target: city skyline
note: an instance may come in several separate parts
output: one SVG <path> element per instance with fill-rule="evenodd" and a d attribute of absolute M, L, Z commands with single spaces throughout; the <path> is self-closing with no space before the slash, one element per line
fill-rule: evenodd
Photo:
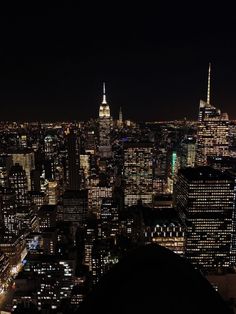
<path fill-rule="evenodd" d="M 119 109 L 119 120 L 112 118 L 107 85 L 103 83 L 96 120 L 47 123 L 30 123 L 0 122 L 0 131 L 0 309 L 25 313 L 25 308 L 33 307 L 30 313 L 43 314 L 47 308 L 48 314 L 76 313 L 90 302 L 89 298 L 109 273 L 116 270 L 134 250 L 146 246 L 145 250 L 153 247 L 159 258 L 163 247 L 171 258 L 179 258 L 182 270 L 179 275 L 184 278 L 189 267 L 205 281 L 209 288 L 209 293 L 219 292 L 218 298 L 224 307 L 235 308 L 236 292 L 236 238 L 236 123 L 229 120 L 228 115 L 212 104 L 211 91 L 211 64 L 208 65 L 207 92 L 199 104 L 197 121 L 182 121 L 138 123 L 123 118 L 123 112 Z M 176 296 L 176 279 L 167 280 L 167 296 L 169 299 L 172 285 Z M 231 288 L 230 294 L 225 295 L 225 285 Z M 141 302 L 146 308 L 146 301 L 142 298 Z M 176 309 L 176 302 L 169 302 Z M 167 274 L 171 275 L 168 263 Z M 182 302 L 186 304 L 185 294 Z M 148 297 L 149 293 L 143 284 Z"/>
<path fill-rule="evenodd" d="M 236 312 L 236 107 L 235 78 L 236 68 L 235 11 L 228 6 L 196 3 L 165 3 L 95 2 L 85 2 L 73 7 L 68 4 L 45 5 L 38 3 L 25 6 L 21 3 L 1 8 L 0 21 L 0 297 L 0 312 L 20 314 L 67 314 L 103 312 L 108 313 L 145 313 L 155 308 L 160 313 L 227 313 Z"/>
<path fill-rule="evenodd" d="M 101 81 L 99 85 L 100 87 L 100 93 L 99 91 L 97 85 L 95 89 L 98 90 L 99 95 L 97 95 L 97 102 L 92 104 L 91 108 L 96 106 L 95 111 L 90 112 L 90 115 L 86 114 L 79 115 L 75 117 L 73 112 L 68 119 L 60 118 L 60 110 L 63 109 L 58 107 L 59 115 L 57 115 L 58 111 L 54 116 L 46 116 L 45 114 L 43 119 L 41 115 L 39 119 L 37 119 L 37 113 L 27 119 L 27 114 L 21 118 L 9 119 L 1 119 L 1 121 L 32 122 L 40 121 L 41 122 L 50 122 L 77 121 L 87 121 L 91 119 L 96 119 L 98 115 L 100 105 L 102 101 L 104 95 L 102 91 L 104 84 L 108 85 L 106 81 Z M 166 113 L 165 117 L 161 114 L 160 118 L 156 118 L 150 115 L 150 119 L 142 118 L 138 118 L 136 112 L 131 113 L 131 115 L 125 117 L 125 120 L 131 120 L 139 122 L 149 121 L 152 122 L 157 121 L 161 121 L 184 120 L 197 121 L 198 117 L 199 102 L 202 100 L 207 102 L 210 96 L 213 100 L 212 104 L 216 103 L 213 101 L 217 98 L 212 94 L 212 88 L 214 91 L 214 86 L 212 86 L 212 78 L 210 78 L 211 82 L 210 81 L 211 87 L 209 91 L 209 77 L 207 77 L 207 71 L 205 76 L 208 78 L 204 80 L 206 86 L 205 91 L 205 95 L 201 94 L 203 97 L 199 98 L 196 108 L 194 106 L 194 116 L 193 114 L 181 116 L 181 114 L 173 115 L 173 113 Z M 106 96 L 108 100 L 107 102 L 111 109 L 111 116 L 118 121 L 121 108 L 122 108 L 122 113 L 126 115 L 126 108 L 130 112 L 126 106 L 118 106 L 118 104 L 112 105 L 112 101 L 110 95 L 113 94 L 111 90 Z M 140 111 L 141 114 L 145 116 L 146 111 Z M 231 118 L 230 120 L 236 120 L 236 115 L 235 118 Z M 11 112 L 11 118 L 15 114 Z M 219 106 L 224 109 L 225 106 Z M 157 108 L 157 112 L 161 108 Z M 208 66 L 212 64 L 209 62 Z M 96 98 L 94 94 L 94 99 Z"/>
<path fill-rule="evenodd" d="M 160 5 L 155 9 L 121 4 L 113 10 L 110 5 L 96 4 L 93 11 L 85 4 L 74 10 L 66 7 L 50 8 L 40 8 L 27 15 L 22 8 L 15 7 L 1 16 L 2 41 L 2 49 L 0 53 L 0 90 L 1 120 L 27 120 L 31 121 L 42 120 L 87 120 L 91 117 L 97 117 L 98 107 L 100 102 L 102 81 L 106 81 L 108 98 L 113 118 L 118 117 L 119 107 L 123 108 L 124 118 L 138 121 L 149 120 L 197 119 L 199 100 L 206 97 L 208 61 L 212 63 L 212 103 L 229 114 L 230 119 L 236 119 L 234 84 L 236 68 L 235 56 L 236 48 L 234 37 L 234 20 L 229 11 L 214 5 L 214 15 L 211 6 L 197 6 L 193 10 L 180 4 L 174 6 L 171 11 L 166 5 Z M 207 24 L 200 21 L 207 16 Z"/>

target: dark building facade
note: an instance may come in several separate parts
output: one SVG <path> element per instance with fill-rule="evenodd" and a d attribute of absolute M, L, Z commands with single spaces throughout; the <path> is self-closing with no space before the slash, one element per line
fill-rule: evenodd
<path fill-rule="evenodd" d="M 80 168 L 79 144 L 79 140 L 78 136 L 74 131 L 70 131 L 70 132 L 67 136 L 67 152 L 68 156 L 67 163 L 67 181 L 68 189 L 73 190 L 79 190 L 80 188 L 80 176 L 79 172 Z"/>

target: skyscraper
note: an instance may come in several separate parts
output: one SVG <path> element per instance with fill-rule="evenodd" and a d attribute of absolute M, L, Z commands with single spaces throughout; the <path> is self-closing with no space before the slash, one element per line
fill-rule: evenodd
<path fill-rule="evenodd" d="M 80 168 L 80 162 L 79 145 L 79 141 L 78 136 L 75 132 L 74 130 L 71 130 L 69 134 L 67 136 L 67 151 L 68 155 L 67 166 L 67 181 L 68 189 L 73 190 L 79 190 L 80 188 L 80 172 L 79 174 Z"/>
<path fill-rule="evenodd" d="M 124 197 L 125 206 L 137 205 L 138 200 L 142 200 L 142 203 L 147 204 L 152 204 L 153 188 L 153 145 L 150 143 L 126 143 L 124 146 L 124 166 L 123 173 L 125 184 L 124 193 Z"/>
<path fill-rule="evenodd" d="M 55 151 L 54 144 L 52 136 L 48 135 L 44 138 L 44 148 L 45 158 L 51 160 L 52 160 L 55 154 Z"/>
<path fill-rule="evenodd" d="M 180 145 L 180 166 L 181 168 L 188 167 L 194 167 L 195 163 L 196 147 L 196 141 L 194 137 L 192 136 L 186 136 L 182 141 Z"/>
<path fill-rule="evenodd" d="M 190 168 L 180 169 L 174 193 L 175 197 L 175 205 L 186 224 L 186 243 L 185 254 L 192 264 L 203 270 L 211 271 L 231 266 L 232 259 L 233 221 L 235 205 L 234 179 L 227 174 L 207 166 L 205 167 Z"/>
<path fill-rule="evenodd" d="M 3 226 L 4 232 L 4 233 L 17 234 L 19 230 L 19 222 L 17 221 L 16 214 L 16 195 L 14 190 L 13 189 L 5 188 L 1 188 L 0 191 L 0 211 L 1 225 Z"/>
<path fill-rule="evenodd" d="M 56 206 L 52 205 L 44 205 L 42 206 L 41 206 L 38 212 L 39 224 L 39 230 L 42 231 L 45 229 L 55 227 L 56 225 Z"/>
<path fill-rule="evenodd" d="M 197 138 L 196 165 L 207 165 L 207 156 L 227 156 L 229 153 L 229 119 L 227 113 L 221 113 L 221 110 L 215 107 L 210 104 L 210 82 L 211 68 L 211 64 L 209 64 L 208 81 L 207 102 L 201 100 L 199 110 Z"/>
<path fill-rule="evenodd" d="M 111 149 L 110 135 L 111 129 L 112 119 L 110 113 L 110 108 L 108 104 L 107 103 L 106 98 L 105 83 L 103 83 L 103 100 L 101 106 L 100 104 L 99 113 L 99 151 L 100 157 L 108 158 L 111 157 L 112 152 Z"/>
<path fill-rule="evenodd" d="M 5 154 L 1 154 L 0 157 L 0 187 L 7 187 L 8 185 L 8 179 L 9 171 L 13 164 L 12 160 L 12 156 Z"/>
<path fill-rule="evenodd" d="M 63 221 L 66 222 L 71 222 L 72 226 L 72 234 L 75 238 L 75 234 L 78 227 L 83 227 L 88 211 L 88 190 L 82 190 L 78 191 L 74 190 L 66 190 L 62 197 L 63 215 Z"/>
<path fill-rule="evenodd" d="M 41 190 L 40 181 L 40 170 L 36 169 L 35 169 L 31 171 L 31 191 L 38 192 L 42 191 Z"/>
<path fill-rule="evenodd" d="M 118 206 L 112 198 L 105 198 L 102 200 L 101 209 L 100 221 L 101 227 L 101 239 L 106 239 L 111 238 L 115 239 L 118 233 L 119 227 L 119 217 Z"/>
<path fill-rule="evenodd" d="M 93 186 L 95 187 L 90 187 L 88 191 L 88 205 L 89 211 L 93 213 L 98 217 L 100 217 L 101 211 L 100 212 L 101 208 L 102 200 L 105 198 L 111 198 L 112 196 L 112 187 L 110 186 Z"/>
<path fill-rule="evenodd" d="M 35 170 L 35 158 L 33 150 L 25 149 L 24 150 L 12 153 L 13 164 L 17 164 L 16 163 L 22 166 L 22 167 L 25 171 L 27 179 L 28 190 L 31 190 L 31 172 L 34 168 Z"/>
<path fill-rule="evenodd" d="M 24 168 L 17 163 L 13 166 L 12 165 L 9 175 L 9 182 L 10 188 L 14 190 L 16 194 L 16 201 L 17 205 L 29 205 L 28 189 L 27 182 L 27 178 L 25 170 L 22 169 Z"/>
<path fill-rule="evenodd" d="M 59 189 L 57 181 L 49 181 L 48 184 L 48 204 L 51 205 L 57 205 L 59 198 Z"/>
<path fill-rule="evenodd" d="M 122 127 L 123 125 L 123 118 L 122 109 L 120 106 L 119 113 L 119 118 L 117 122 L 118 127 Z"/>

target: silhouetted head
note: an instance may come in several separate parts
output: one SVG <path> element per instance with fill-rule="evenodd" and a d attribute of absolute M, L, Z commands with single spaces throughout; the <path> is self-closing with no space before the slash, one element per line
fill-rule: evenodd
<path fill-rule="evenodd" d="M 171 313 L 192 314 L 208 314 L 212 313 L 217 314 L 227 314 L 231 312 L 219 295 L 205 278 L 197 271 L 193 267 L 189 262 L 170 251 L 162 247 L 155 245 L 148 245 L 132 251 L 116 265 L 100 281 L 93 291 L 85 300 L 79 309 L 80 314 L 100 313 L 107 314 L 136 313 L 148 313 L 167 314 Z"/>

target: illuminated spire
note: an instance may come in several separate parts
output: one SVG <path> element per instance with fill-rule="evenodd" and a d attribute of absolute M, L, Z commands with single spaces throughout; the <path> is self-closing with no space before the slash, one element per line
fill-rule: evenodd
<path fill-rule="evenodd" d="M 102 104 L 107 104 L 106 99 L 106 93 L 105 86 L 105 82 L 103 82 L 103 99 Z"/>
<path fill-rule="evenodd" d="M 207 97 L 207 104 L 210 104 L 210 86 L 211 80 L 210 82 L 211 78 L 211 63 L 209 63 L 208 76 L 208 82 Z"/>
<path fill-rule="evenodd" d="M 110 117 L 110 109 L 108 103 L 107 105 L 106 97 L 105 82 L 103 82 L 103 97 L 102 102 L 99 108 L 99 117 L 102 118 L 107 117 L 105 118 Z"/>

